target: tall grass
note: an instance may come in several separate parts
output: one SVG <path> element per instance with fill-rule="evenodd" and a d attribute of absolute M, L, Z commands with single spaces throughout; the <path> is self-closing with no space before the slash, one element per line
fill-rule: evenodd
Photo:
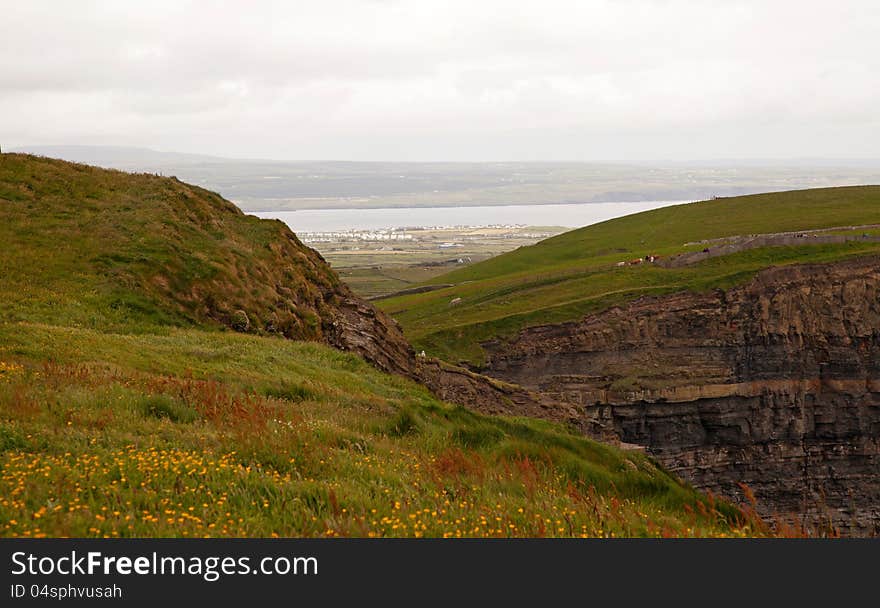
<path fill-rule="evenodd" d="M 678 482 L 642 454 L 623 452 L 572 434 L 558 426 L 541 421 L 487 417 L 437 401 L 418 385 L 379 373 L 355 357 L 317 345 L 196 330 L 174 330 L 164 335 L 104 334 L 93 330 L 17 324 L 0 326 L 1 361 L 0 406 L 0 534 L 11 536 L 710 536 L 765 534 L 758 521 L 725 503 L 714 503 Z"/>

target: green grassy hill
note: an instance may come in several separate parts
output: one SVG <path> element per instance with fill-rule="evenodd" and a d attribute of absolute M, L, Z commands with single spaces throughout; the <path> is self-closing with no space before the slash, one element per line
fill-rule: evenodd
<path fill-rule="evenodd" d="M 829 261 L 880 250 L 880 244 L 871 241 L 834 244 L 810 244 L 806 238 L 803 246 L 769 247 L 744 251 L 679 268 L 665 268 L 655 265 L 617 267 L 616 263 L 651 254 L 665 256 L 703 249 L 699 241 L 737 235 L 761 234 L 880 223 L 880 186 L 863 186 L 796 191 L 711 200 L 640 213 L 575 230 L 456 271 L 433 278 L 429 283 L 456 285 L 449 288 L 376 302 L 402 324 L 408 337 L 417 348 L 450 361 L 479 365 L 483 360 L 482 341 L 508 336 L 527 326 L 567 321 L 646 295 L 731 286 L 746 281 L 765 267 L 782 264 Z"/>
<path fill-rule="evenodd" d="M 332 302 L 338 280 L 313 252 L 305 249 L 278 223 L 247 217 L 216 195 L 169 178 L 127 174 L 21 155 L 0 155 L 0 392 L 0 536 L 527 536 L 738 535 L 767 533 L 761 523 L 726 504 L 695 493 L 641 455 L 598 444 L 547 422 L 482 416 L 436 400 L 423 386 L 381 373 L 356 356 L 319 344 L 320 317 Z M 253 326 L 247 335 L 227 329 L 237 310 L 246 310 Z"/>
<path fill-rule="evenodd" d="M 245 311 L 253 330 L 275 332 L 296 338 L 317 338 L 321 336 L 320 317 L 326 311 L 325 294 L 334 290 L 339 282 L 317 253 L 302 246 L 283 223 L 247 216 L 219 195 L 174 179 L 147 174 L 131 174 L 25 155 L 4 154 L 0 163 L 0 239 L 5 269 L 0 291 L 0 318 L 7 320 L 50 321 L 58 324 L 105 329 L 200 324 L 233 324 L 237 311 Z"/>

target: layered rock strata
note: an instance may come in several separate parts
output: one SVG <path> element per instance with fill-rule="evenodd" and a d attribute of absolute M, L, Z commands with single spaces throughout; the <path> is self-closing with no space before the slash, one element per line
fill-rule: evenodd
<path fill-rule="evenodd" d="M 529 328 L 510 341 L 485 344 L 489 357 L 484 373 L 541 393 L 545 398 L 577 406 L 581 418 L 611 427 L 624 442 L 643 446 L 668 468 L 696 486 L 742 502 L 753 491 L 760 512 L 820 530 L 832 525 L 847 534 L 875 535 L 880 527 L 880 257 L 870 257 L 823 265 L 795 265 L 766 269 L 742 288 L 643 299 L 571 323 Z"/>

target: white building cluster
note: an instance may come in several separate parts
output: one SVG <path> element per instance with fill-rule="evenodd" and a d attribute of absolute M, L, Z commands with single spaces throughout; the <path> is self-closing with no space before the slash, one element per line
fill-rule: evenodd
<path fill-rule="evenodd" d="M 346 241 L 368 241 L 372 242 L 391 241 L 410 241 L 414 238 L 411 234 L 400 232 L 386 230 L 376 231 L 353 231 L 331 232 L 315 232 L 301 233 L 303 243 L 331 242 Z"/>

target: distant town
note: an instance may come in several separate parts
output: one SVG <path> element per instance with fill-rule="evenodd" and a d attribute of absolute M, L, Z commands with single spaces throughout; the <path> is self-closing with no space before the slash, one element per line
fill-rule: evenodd
<path fill-rule="evenodd" d="M 527 246 L 565 231 L 564 227 L 540 227 L 498 223 L 479 226 L 449 225 L 395 227 L 387 229 L 364 229 L 300 232 L 299 237 L 306 244 L 318 250 L 356 292 L 368 297 L 380 296 L 402 289 L 447 271 L 450 267 L 474 263 L 523 246 Z"/>
<path fill-rule="evenodd" d="M 501 231 L 491 235 L 494 238 L 508 239 L 523 238 L 540 240 L 559 233 L 560 229 L 528 231 L 526 226 L 518 224 L 492 224 L 482 226 L 448 225 L 401 227 L 388 229 L 374 230 L 356 229 L 341 231 L 301 232 L 300 237 L 303 242 L 311 244 L 320 243 L 334 243 L 354 241 L 366 241 L 370 242 L 385 241 L 410 241 L 421 237 L 432 238 L 438 233 L 447 233 L 451 232 L 460 233 L 462 239 L 481 240 L 489 235 L 484 231 Z M 443 243 L 450 246 L 455 243 Z"/>

